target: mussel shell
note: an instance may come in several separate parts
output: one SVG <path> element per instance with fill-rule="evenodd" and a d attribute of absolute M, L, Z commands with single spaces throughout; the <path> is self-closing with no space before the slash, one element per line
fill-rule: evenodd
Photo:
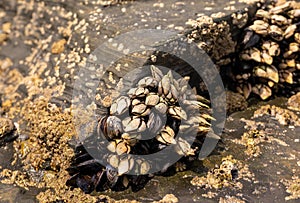
<path fill-rule="evenodd" d="M 255 46 L 260 40 L 260 36 L 257 34 L 253 32 L 255 31 L 248 29 L 246 29 L 245 32 L 242 42 L 243 48 L 245 49 Z"/>
<path fill-rule="evenodd" d="M 116 183 L 118 179 L 118 173 L 117 169 L 116 169 L 109 165 L 107 165 L 105 171 L 106 169 L 106 176 L 109 183 L 110 188 L 112 188 Z"/>
<path fill-rule="evenodd" d="M 148 175 L 137 175 L 135 176 L 130 176 L 129 179 L 131 183 L 131 188 L 133 192 L 136 192 L 144 188 L 149 181 L 153 178 Z"/>

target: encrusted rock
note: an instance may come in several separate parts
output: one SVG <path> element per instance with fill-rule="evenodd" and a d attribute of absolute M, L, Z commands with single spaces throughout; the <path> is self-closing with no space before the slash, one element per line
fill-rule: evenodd
<path fill-rule="evenodd" d="M 227 114 L 230 114 L 237 111 L 241 111 L 246 109 L 248 107 L 248 103 L 245 98 L 241 94 L 235 93 L 231 91 L 227 91 L 226 94 L 226 108 Z"/>
<path fill-rule="evenodd" d="M 175 203 L 179 202 L 178 198 L 173 194 L 168 194 L 164 196 L 162 200 L 158 201 L 154 201 L 154 203 Z"/>
<path fill-rule="evenodd" d="M 15 128 L 13 121 L 7 118 L 0 117 L 0 138 L 2 138 L 7 135 L 11 133 L 12 133 Z"/>
<path fill-rule="evenodd" d="M 292 96 L 288 99 L 288 103 L 287 104 L 289 109 L 297 111 L 300 111 L 300 92 L 296 93 L 298 94 Z"/>
<path fill-rule="evenodd" d="M 259 108 L 259 109 L 254 112 L 254 118 L 260 117 L 266 115 L 272 116 L 273 117 L 282 125 L 289 125 L 300 126 L 300 119 L 297 114 L 296 114 L 290 110 L 284 109 L 280 107 L 278 107 L 274 105 L 266 105 Z"/>

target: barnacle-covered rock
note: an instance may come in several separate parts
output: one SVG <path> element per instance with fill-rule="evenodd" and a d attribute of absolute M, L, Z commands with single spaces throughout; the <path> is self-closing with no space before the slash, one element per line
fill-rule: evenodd
<path fill-rule="evenodd" d="M 0 138 L 2 138 L 6 135 L 11 133 L 15 128 L 14 124 L 13 123 L 10 119 L 6 118 L 0 117 Z"/>
<path fill-rule="evenodd" d="M 229 114 L 233 113 L 233 112 L 245 110 L 248 106 L 248 102 L 246 100 L 241 94 L 230 91 L 227 91 L 226 94 L 226 104 L 227 102 L 226 108 L 226 112 Z"/>
<path fill-rule="evenodd" d="M 297 114 L 290 110 L 285 109 L 278 107 L 274 105 L 266 105 L 264 106 L 263 106 L 254 112 L 254 118 L 259 117 L 266 115 L 268 115 L 274 118 L 282 125 L 289 125 L 300 126 L 300 119 Z"/>
<path fill-rule="evenodd" d="M 298 92 L 298 93 L 292 96 L 288 99 L 288 103 L 287 104 L 289 109 L 297 111 L 300 111 L 300 92 Z"/>
<path fill-rule="evenodd" d="M 286 192 L 290 194 L 289 196 L 285 197 L 285 200 L 295 200 L 300 198 L 300 186 L 299 188 L 300 182 L 300 178 L 297 176 L 293 176 L 291 180 L 284 180 L 280 181 L 286 186 Z"/>
<path fill-rule="evenodd" d="M 233 87 L 247 99 L 252 92 L 264 100 L 269 98 L 275 93 L 280 93 L 285 95 L 290 94 L 294 94 L 299 91 L 300 78 L 299 39 L 299 16 L 298 12 L 299 8 L 299 3 L 292 1 L 288 1 L 285 3 L 274 3 L 263 7 L 257 11 L 255 16 L 248 24 L 244 30 L 237 48 L 237 55 L 232 72 L 234 76 L 235 84 Z"/>
<path fill-rule="evenodd" d="M 188 36 L 191 40 L 195 42 L 200 48 L 206 51 L 212 58 L 214 60 L 218 61 L 218 63 L 223 63 L 228 64 L 228 61 L 220 60 L 224 57 L 234 52 L 235 50 L 236 42 L 232 39 L 232 35 L 230 31 L 230 26 L 228 22 L 224 21 L 216 23 L 213 20 L 213 18 L 206 16 L 201 16 L 195 20 L 191 20 L 186 23 L 194 29 Z M 242 21 L 235 21 L 245 24 L 244 17 Z M 237 16 L 233 16 L 234 19 Z M 240 27 L 240 24 L 237 26 Z"/>
<path fill-rule="evenodd" d="M 220 166 L 212 169 L 208 172 L 207 176 L 203 177 L 197 177 L 199 176 L 194 177 L 191 181 L 191 184 L 205 188 L 212 188 L 219 189 L 225 187 L 233 187 L 231 186 L 239 187 L 237 180 L 241 178 L 242 174 L 241 171 L 244 170 L 243 166 L 241 162 L 233 158 L 232 155 L 230 155 L 223 158 L 222 158 Z"/>
<path fill-rule="evenodd" d="M 6 143 L 13 140 L 17 137 L 16 128 L 12 120 L 11 120 L 7 118 L 0 117 L 0 146 L 1 146 Z"/>
<path fill-rule="evenodd" d="M 241 144 L 243 145 L 247 148 L 245 151 L 246 154 L 251 157 L 253 156 L 256 157 L 260 155 L 261 153 L 261 152 L 260 148 L 258 144 L 267 139 L 266 136 L 263 131 L 254 130 L 250 130 L 250 131 L 244 133 L 241 140 Z"/>
<path fill-rule="evenodd" d="M 94 190 L 99 191 L 108 189 L 119 190 L 127 188 L 130 186 L 134 189 L 137 185 L 144 185 L 152 176 L 148 174 L 152 166 L 149 161 L 140 159 L 136 160 L 130 155 L 145 155 L 155 153 L 168 146 L 174 146 L 174 153 L 177 153 L 179 157 L 196 157 L 201 147 L 202 140 L 210 129 L 210 121 L 214 119 L 210 114 L 209 102 L 204 98 L 197 94 L 196 90 L 189 87 L 189 77 L 178 78 L 173 75 L 172 71 L 164 72 L 155 66 L 151 65 L 148 71 L 148 75 L 141 78 L 127 90 L 112 100 L 112 105 L 108 107 L 106 115 L 102 115 L 97 124 L 94 133 L 83 141 L 83 143 L 76 147 L 75 157 L 69 171 L 71 177 L 67 183 L 68 185 L 81 188 L 84 192 L 89 193 Z M 94 149 L 106 149 L 112 154 L 102 157 L 106 160 L 107 165 L 100 164 L 83 146 L 87 146 Z M 159 157 L 165 159 L 165 166 L 161 171 L 165 171 L 174 163 L 169 163 L 168 157 Z M 109 141 L 107 145 L 103 145 L 101 141 L 97 141 L 98 136 L 104 138 Z M 140 175 L 135 176 L 127 174 L 130 170 Z M 190 134 L 194 135 L 195 142 L 187 141 L 191 139 Z M 125 157 L 121 155 L 129 155 Z"/>
<path fill-rule="evenodd" d="M 171 203 L 175 203 L 179 202 L 178 198 L 174 195 L 172 194 L 168 194 L 166 195 L 161 199 L 163 200 L 158 201 L 154 201 L 154 203 L 167 203 L 165 202 Z"/>

